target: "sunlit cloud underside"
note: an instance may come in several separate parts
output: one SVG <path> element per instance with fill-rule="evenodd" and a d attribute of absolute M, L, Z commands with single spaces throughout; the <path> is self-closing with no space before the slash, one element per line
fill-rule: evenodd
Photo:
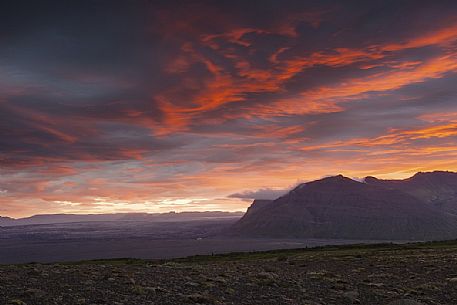
<path fill-rule="evenodd" d="M 367 2 L 331 1 L 311 4 L 303 1 L 237 1 L 223 2 L 205 1 L 180 3 L 147 1 L 91 1 L 70 3 L 42 1 L 26 6 L 0 4 L 0 78 L 0 215 L 23 216 L 39 213 L 80 213 L 244 210 L 255 196 L 274 197 L 300 182 L 339 173 L 352 177 L 377 176 L 383 178 L 405 178 L 419 171 L 457 169 L 457 2 Z"/>

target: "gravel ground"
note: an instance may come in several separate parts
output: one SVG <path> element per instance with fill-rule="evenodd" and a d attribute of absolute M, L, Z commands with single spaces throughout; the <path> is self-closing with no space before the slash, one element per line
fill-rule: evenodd
<path fill-rule="evenodd" d="M 298 250 L 283 250 L 257 253 L 202 256 L 162 261 L 118 260 L 89 261 L 64 264 L 44 264 L 0 265 L 0 304 L 16 305 L 79 304 L 141 305 L 154 304 L 280 304 L 325 305 L 330 304 L 347 305 L 351 304 L 386 305 L 457 304 L 457 242 L 433 243 L 405 245 L 343 246 Z"/>

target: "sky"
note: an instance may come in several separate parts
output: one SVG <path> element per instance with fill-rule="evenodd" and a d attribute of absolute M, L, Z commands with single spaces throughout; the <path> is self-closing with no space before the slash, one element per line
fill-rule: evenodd
<path fill-rule="evenodd" d="M 340 173 L 355 178 L 371 175 L 383 178 L 404 178 L 420 171 L 457 169 L 457 1 L 175 1 L 112 0 L 40 1 L 8 0 L 0 2 L 0 215 L 16 217 L 47 213 L 88 213 L 226 210 L 231 211 L 245 210 L 253 198 L 268 199 L 277 197 L 298 183 Z"/>

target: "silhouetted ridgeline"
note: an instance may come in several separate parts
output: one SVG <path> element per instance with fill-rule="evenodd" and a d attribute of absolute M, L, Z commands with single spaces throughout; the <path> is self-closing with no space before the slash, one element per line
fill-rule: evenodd
<path fill-rule="evenodd" d="M 0 226 L 14 226 L 25 225 L 48 224 L 83 222 L 101 222 L 124 221 L 143 221 L 166 222 L 204 220 L 216 220 L 222 218 L 239 218 L 245 213 L 241 212 L 232 212 L 208 211 L 206 212 L 184 212 L 176 213 L 172 212 L 168 213 L 158 213 L 154 214 L 142 213 L 130 213 L 108 214 L 85 214 L 81 215 L 75 214 L 59 214 L 35 215 L 30 217 L 15 219 L 7 217 L 0 217 Z"/>
<path fill-rule="evenodd" d="M 355 181 L 340 175 L 302 184 L 276 200 L 268 201 L 255 201 L 244 216 L 231 228 L 231 234 L 241 236 L 352 239 L 399 240 L 436 240 L 457 238 L 457 174 L 450 172 L 433 172 L 429 173 L 419 173 L 409 179 L 401 180 L 381 180 L 368 176 L 364 182 Z"/>
<path fill-rule="evenodd" d="M 427 173 L 419 172 L 410 178 L 402 180 L 383 180 L 372 177 L 364 178 L 367 184 L 380 186 L 386 188 L 397 189 L 413 196 L 420 200 L 432 205 L 443 211 L 457 215 L 457 173 L 441 171 Z"/>

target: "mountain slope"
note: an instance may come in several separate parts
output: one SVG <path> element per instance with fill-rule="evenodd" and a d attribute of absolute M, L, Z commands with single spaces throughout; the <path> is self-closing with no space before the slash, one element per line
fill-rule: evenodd
<path fill-rule="evenodd" d="M 9 217 L 4 217 L 0 216 L 0 226 L 6 226 L 12 224 L 14 221 L 15 220 Z"/>
<path fill-rule="evenodd" d="M 402 180 L 383 180 L 372 177 L 366 177 L 365 181 L 367 184 L 379 186 L 386 188 L 396 189 L 409 194 L 446 212 L 457 215 L 457 173 L 442 171 L 436 171 L 434 172 L 418 173 L 410 178 Z"/>
<path fill-rule="evenodd" d="M 388 189 L 355 181 L 340 175 L 302 184 L 283 196 L 269 203 L 265 203 L 250 211 L 233 226 L 232 231 L 235 235 L 249 236 L 282 237 L 325 238 L 402 240 L 421 240 L 457 238 L 457 219 L 442 212 L 410 195 L 395 189 Z"/>

